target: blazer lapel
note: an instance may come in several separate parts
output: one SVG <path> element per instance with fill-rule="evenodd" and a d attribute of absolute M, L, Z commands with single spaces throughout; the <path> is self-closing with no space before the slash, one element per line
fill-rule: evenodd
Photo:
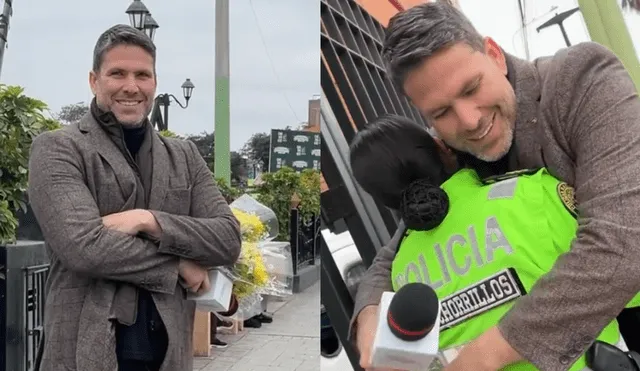
<path fill-rule="evenodd" d="M 152 144 L 152 183 L 149 204 L 149 209 L 154 210 L 161 210 L 165 197 L 169 181 L 170 160 L 168 152 L 165 144 L 160 137 L 154 130 L 152 134 L 153 143 Z"/>
<path fill-rule="evenodd" d="M 80 122 L 79 127 L 80 131 L 85 133 L 86 137 L 90 144 L 109 165 L 114 173 L 121 188 L 125 194 L 134 196 L 136 191 L 135 189 L 136 185 L 135 175 L 133 170 L 120 150 L 108 135 L 99 125 L 89 112 Z M 127 201 L 123 208 L 126 209 L 133 206 L 128 203 L 135 201 L 135 197 L 127 197 Z"/>
<path fill-rule="evenodd" d="M 517 110 L 516 121 L 514 131 L 514 143 L 515 147 L 514 156 L 510 156 L 509 167 L 513 169 L 536 168 L 544 166 L 544 161 L 542 153 L 542 148 L 539 142 L 537 132 L 539 129 L 538 114 L 539 110 L 540 88 L 539 78 L 536 69 L 532 63 L 509 56 L 509 61 L 515 73 L 515 90 L 517 105 Z"/>

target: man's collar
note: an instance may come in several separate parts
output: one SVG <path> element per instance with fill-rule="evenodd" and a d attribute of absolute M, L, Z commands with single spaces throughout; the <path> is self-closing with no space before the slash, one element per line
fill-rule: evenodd
<path fill-rule="evenodd" d="M 91 102 L 88 113 L 82 118 L 78 124 L 80 130 L 84 132 L 88 132 L 98 127 L 106 131 L 111 134 L 120 135 L 122 124 L 120 124 L 114 114 L 110 111 L 104 111 L 98 107 L 95 96 Z M 150 126 L 149 118 L 145 118 L 144 126 Z"/>
<path fill-rule="evenodd" d="M 541 81 L 540 72 L 537 65 L 538 61 L 530 62 L 505 53 L 508 71 L 508 78 L 514 89 L 516 100 L 516 121 L 514 127 L 514 138 L 511 150 L 509 154 L 509 170 L 514 170 L 543 167 L 542 148 L 538 139 L 540 105 L 541 97 Z"/>

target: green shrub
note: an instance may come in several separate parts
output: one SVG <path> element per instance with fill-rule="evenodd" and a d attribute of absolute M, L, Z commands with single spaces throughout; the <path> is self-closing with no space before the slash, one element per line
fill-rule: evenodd
<path fill-rule="evenodd" d="M 61 127 L 59 122 L 44 115 L 47 110 L 47 106 L 44 102 L 24 95 L 24 89 L 17 86 L 0 85 L 0 147 L 2 151 L 0 158 L 0 244 L 11 242 L 15 241 L 15 234 L 18 223 L 15 212 L 21 208 L 26 211 L 25 194 L 27 188 L 29 152 L 33 138 L 42 132 L 57 129 Z"/>

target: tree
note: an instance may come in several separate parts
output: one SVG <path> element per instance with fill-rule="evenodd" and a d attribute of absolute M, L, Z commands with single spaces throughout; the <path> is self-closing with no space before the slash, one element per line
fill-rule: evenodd
<path fill-rule="evenodd" d="M 231 178 L 232 182 L 239 183 L 246 181 L 247 177 L 247 168 L 245 159 L 243 158 L 241 154 L 235 151 L 231 151 L 230 156 L 230 160 Z"/>
<path fill-rule="evenodd" d="M 213 173 L 214 169 L 214 158 L 213 154 L 214 152 L 215 138 L 214 133 L 201 132 L 203 133 L 196 135 L 189 135 L 186 139 L 191 141 L 197 146 L 198 150 L 201 155 L 205 160 L 209 168 Z"/>
<path fill-rule="evenodd" d="M 89 112 L 89 106 L 82 102 L 66 105 L 61 108 L 60 112 L 54 115 L 55 118 L 65 124 L 73 124 L 79 122 L 84 115 Z"/>
<path fill-rule="evenodd" d="M 44 102 L 25 96 L 23 87 L 0 85 L 0 147 L 2 151 L 0 158 L 0 243 L 14 242 L 18 221 L 15 213 L 20 209 L 26 213 L 25 193 L 27 189 L 29 152 L 33 138 L 42 132 L 59 128 L 60 124 L 56 120 L 43 116 L 48 107 Z"/>
<path fill-rule="evenodd" d="M 201 132 L 203 133 L 196 135 L 190 135 L 185 139 L 192 141 L 197 147 L 200 154 L 205 160 L 209 169 L 213 172 L 215 172 L 214 159 L 215 137 L 214 133 Z M 231 178 L 234 183 L 238 183 L 244 181 L 247 177 L 246 164 L 240 153 L 232 151 L 230 155 Z"/>
<path fill-rule="evenodd" d="M 271 138 L 269 134 L 265 133 L 257 133 L 252 135 L 250 139 L 246 142 L 241 152 L 250 159 L 254 161 L 261 162 L 264 169 L 268 168 L 269 162 L 270 146 L 270 142 Z"/>

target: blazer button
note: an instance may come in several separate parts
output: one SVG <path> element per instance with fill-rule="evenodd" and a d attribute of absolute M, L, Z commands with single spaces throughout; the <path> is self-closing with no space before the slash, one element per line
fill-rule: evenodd
<path fill-rule="evenodd" d="M 564 365 L 566 365 L 570 362 L 570 358 L 568 356 L 564 355 L 562 355 L 559 359 L 560 363 Z"/>

